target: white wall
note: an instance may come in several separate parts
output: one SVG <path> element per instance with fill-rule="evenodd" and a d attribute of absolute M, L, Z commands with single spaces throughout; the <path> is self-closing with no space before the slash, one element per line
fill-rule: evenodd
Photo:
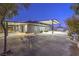
<path fill-rule="evenodd" d="M 27 25 L 25 25 L 24 28 L 24 32 L 27 32 Z"/>

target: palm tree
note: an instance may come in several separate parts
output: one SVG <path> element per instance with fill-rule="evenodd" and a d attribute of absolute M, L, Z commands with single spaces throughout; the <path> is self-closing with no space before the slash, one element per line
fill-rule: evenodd
<path fill-rule="evenodd" d="M 11 18 L 17 15 L 18 13 L 18 9 L 22 7 L 21 6 L 25 7 L 27 9 L 29 5 L 28 3 L 23 3 L 25 4 L 21 3 L 22 4 L 16 3 L 18 4 L 14 3 L 1 3 L 0 6 L 0 23 L 3 29 L 4 33 L 4 47 L 3 54 L 6 55 L 7 49 L 7 36 L 8 32 L 7 28 L 9 27 L 6 26 L 5 19 L 7 18 Z"/>

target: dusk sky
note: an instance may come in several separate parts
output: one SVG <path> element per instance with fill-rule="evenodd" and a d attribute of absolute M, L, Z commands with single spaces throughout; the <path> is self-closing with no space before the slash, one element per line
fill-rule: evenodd
<path fill-rule="evenodd" d="M 14 21 L 26 21 L 30 20 L 34 21 L 32 20 L 37 21 L 44 20 L 55 19 L 59 20 L 62 26 L 65 26 L 65 20 L 73 15 L 73 12 L 70 8 L 70 6 L 73 4 L 65 3 L 42 3 L 44 4 L 40 3 L 35 3 L 31 4 L 27 10 L 23 8 L 19 10 L 19 14 L 12 19 Z"/>

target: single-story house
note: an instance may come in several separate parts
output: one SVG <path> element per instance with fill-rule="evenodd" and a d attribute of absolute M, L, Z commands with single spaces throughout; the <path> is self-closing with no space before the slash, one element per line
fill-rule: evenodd
<path fill-rule="evenodd" d="M 50 23 L 51 25 L 51 21 L 47 20 L 49 21 L 42 21 L 38 22 L 36 21 L 32 21 L 20 22 L 12 22 L 8 21 L 8 32 L 21 32 L 34 33 L 39 33 L 45 31 L 51 31 L 52 29 Z M 0 27 L 0 32 L 3 32 L 1 25 Z M 57 22 L 56 20 L 54 23 Z"/>

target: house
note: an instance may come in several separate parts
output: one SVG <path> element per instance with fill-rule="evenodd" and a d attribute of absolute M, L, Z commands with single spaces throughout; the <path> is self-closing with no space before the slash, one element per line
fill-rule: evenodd
<path fill-rule="evenodd" d="M 50 24 L 52 23 L 52 22 L 48 20 L 49 21 L 39 21 L 41 22 L 36 21 L 32 21 L 20 22 L 12 22 L 8 21 L 8 32 L 21 32 L 34 33 L 39 33 L 44 31 L 48 32 L 46 31 L 51 31 L 52 29 Z M 2 29 L 1 25 L 0 28 L 0 32 L 3 32 Z M 54 24 L 56 22 L 55 20 Z"/>

